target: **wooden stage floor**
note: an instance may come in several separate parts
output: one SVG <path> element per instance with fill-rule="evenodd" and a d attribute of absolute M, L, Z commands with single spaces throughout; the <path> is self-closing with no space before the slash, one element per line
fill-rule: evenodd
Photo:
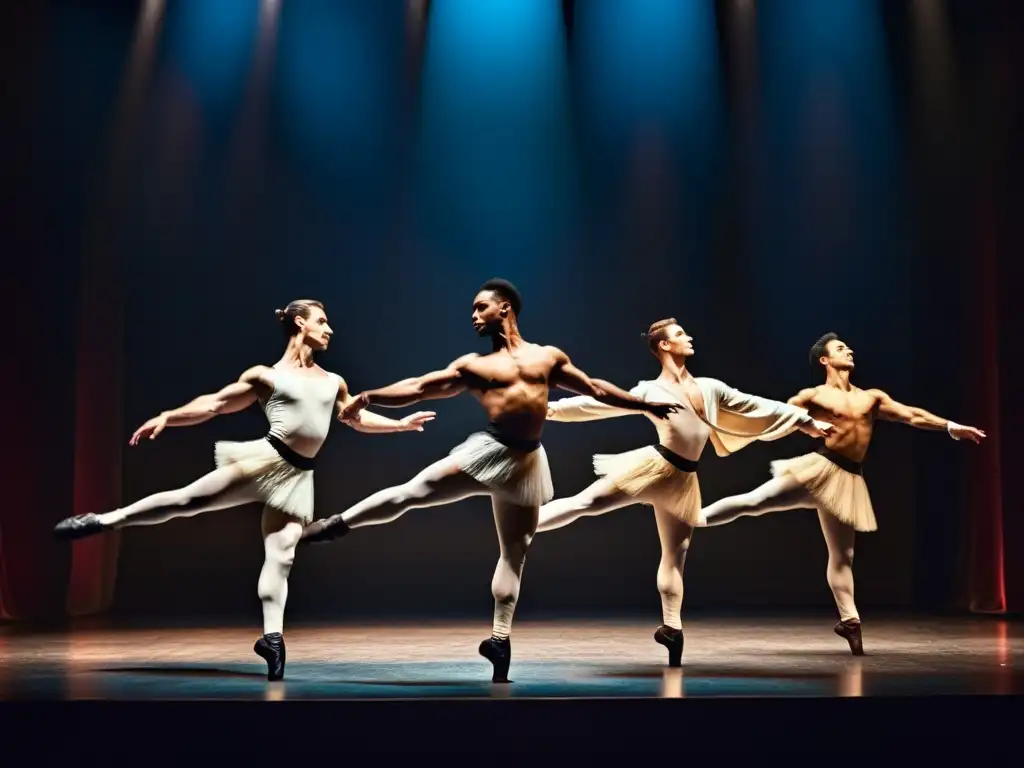
<path fill-rule="evenodd" d="M 174 745 L 206 752 L 270 749 L 254 744 L 262 730 L 294 721 L 300 732 L 322 734 L 288 750 L 385 752 L 402 749 L 453 752 L 493 748 L 495 733 L 522 732 L 527 742 L 510 740 L 506 749 L 585 752 L 665 750 L 665 739 L 679 743 L 669 753 L 801 752 L 830 747 L 842 753 L 882 741 L 921 750 L 943 735 L 945 756 L 975 726 L 990 736 L 996 723 L 1022 715 L 1019 696 L 1024 692 L 1024 623 L 986 618 L 887 618 L 864 622 L 865 657 L 852 657 L 827 618 L 698 618 L 687 621 L 683 669 L 667 669 L 664 650 L 651 639 L 656 622 L 618 621 L 517 622 L 513 639 L 512 685 L 491 685 L 489 664 L 475 653 L 488 628 L 479 622 L 317 625 L 289 625 L 286 680 L 268 684 L 263 663 L 251 650 L 257 631 L 238 627 L 86 628 L 38 633 L 0 626 L 0 725 L 6 742 L 23 740 L 36 717 L 77 733 L 108 730 L 109 717 L 132 723 L 130 738 L 158 738 L 168 728 L 190 736 Z M 285 703 L 270 711 L 261 702 Z M 49 749 L 69 744 L 48 742 Z"/>

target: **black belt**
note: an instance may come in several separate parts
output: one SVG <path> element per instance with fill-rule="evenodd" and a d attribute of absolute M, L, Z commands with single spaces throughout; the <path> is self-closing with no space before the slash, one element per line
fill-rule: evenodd
<path fill-rule="evenodd" d="M 846 471 L 852 474 L 859 475 L 863 475 L 863 465 L 826 447 L 822 447 L 816 452 Z"/>
<path fill-rule="evenodd" d="M 311 458 L 300 455 L 275 436 L 269 434 L 264 437 L 268 442 L 283 459 L 296 468 L 303 470 L 313 470 L 315 466 L 315 458 Z"/>
<path fill-rule="evenodd" d="M 696 473 L 698 468 L 698 462 L 696 461 L 687 459 L 659 444 L 653 446 L 659 454 L 675 467 L 681 471 L 691 473 Z"/>
<path fill-rule="evenodd" d="M 525 453 L 529 453 L 538 449 L 541 445 L 541 440 L 528 440 L 515 438 L 511 437 L 504 433 L 500 427 L 493 422 L 489 422 L 486 428 L 485 432 L 503 445 L 511 449 Z"/>

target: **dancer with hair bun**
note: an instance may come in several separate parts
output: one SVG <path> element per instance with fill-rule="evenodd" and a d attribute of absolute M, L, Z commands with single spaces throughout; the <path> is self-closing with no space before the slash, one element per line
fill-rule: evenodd
<path fill-rule="evenodd" d="M 216 393 L 202 395 L 180 407 L 160 413 L 137 429 L 128 443 L 133 446 L 156 438 L 167 428 L 201 424 L 216 416 L 238 412 L 258 402 L 270 422 L 265 437 L 245 442 L 220 441 L 215 444 L 215 469 L 184 488 L 156 493 L 118 510 L 69 517 L 57 524 L 54 534 L 61 539 L 76 539 L 133 526 L 155 525 L 177 518 L 257 502 L 264 504 L 261 524 L 266 556 L 257 587 L 263 610 L 263 633 L 253 650 L 267 662 L 269 680 L 283 679 L 286 655 L 283 633 L 283 618 L 288 589 L 287 580 L 303 526 L 311 522 L 314 515 L 313 473 L 316 457 L 330 430 L 333 410 L 339 416 L 352 399 L 343 378 L 318 366 L 314 355 L 327 349 L 332 333 L 322 302 L 303 298 L 275 311 L 287 339 L 285 352 L 273 366 L 256 365 Z M 356 430 L 369 433 L 420 431 L 435 413 L 418 412 L 397 421 L 363 410 L 343 422 Z"/>

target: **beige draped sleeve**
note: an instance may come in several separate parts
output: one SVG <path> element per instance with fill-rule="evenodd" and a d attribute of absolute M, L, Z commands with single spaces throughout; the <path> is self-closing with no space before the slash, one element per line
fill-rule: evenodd
<path fill-rule="evenodd" d="M 812 418 L 805 409 L 782 402 L 743 393 L 716 379 L 699 376 L 696 380 L 702 392 L 707 420 L 712 429 L 710 437 L 718 456 L 726 456 L 739 450 L 755 440 L 766 441 L 776 440 L 790 434 L 801 426 L 812 422 Z"/>

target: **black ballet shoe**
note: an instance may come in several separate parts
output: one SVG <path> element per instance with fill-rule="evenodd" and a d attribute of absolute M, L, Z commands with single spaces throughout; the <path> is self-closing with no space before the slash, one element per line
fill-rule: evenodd
<path fill-rule="evenodd" d="M 666 625 L 661 625 L 654 634 L 654 638 L 656 642 L 666 647 L 669 653 L 669 667 L 681 667 L 681 662 L 684 645 L 684 638 L 682 630 L 669 627 Z"/>
<path fill-rule="evenodd" d="M 338 514 L 330 518 L 324 518 L 313 522 L 305 527 L 299 541 L 299 545 L 327 543 L 344 536 L 351 530 Z"/>
<path fill-rule="evenodd" d="M 480 655 L 488 659 L 493 665 L 492 683 L 509 683 L 508 674 L 511 658 L 511 646 L 509 638 L 499 639 L 492 637 L 480 643 L 479 650 Z"/>
<path fill-rule="evenodd" d="M 98 515 L 94 513 L 87 514 L 70 517 L 59 522 L 55 527 L 53 532 L 57 538 L 70 540 L 83 538 L 113 530 L 113 527 L 102 523 Z"/>
<path fill-rule="evenodd" d="M 834 632 L 848 641 L 852 655 L 857 656 L 863 656 L 864 654 L 861 630 L 861 625 L 859 620 L 853 620 L 851 621 L 841 621 L 836 624 L 834 628 Z"/>
<path fill-rule="evenodd" d="M 254 645 L 254 651 L 266 661 L 268 669 L 268 681 L 275 681 L 283 679 L 286 657 L 286 651 L 283 636 L 279 631 L 262 636 Z"/>

